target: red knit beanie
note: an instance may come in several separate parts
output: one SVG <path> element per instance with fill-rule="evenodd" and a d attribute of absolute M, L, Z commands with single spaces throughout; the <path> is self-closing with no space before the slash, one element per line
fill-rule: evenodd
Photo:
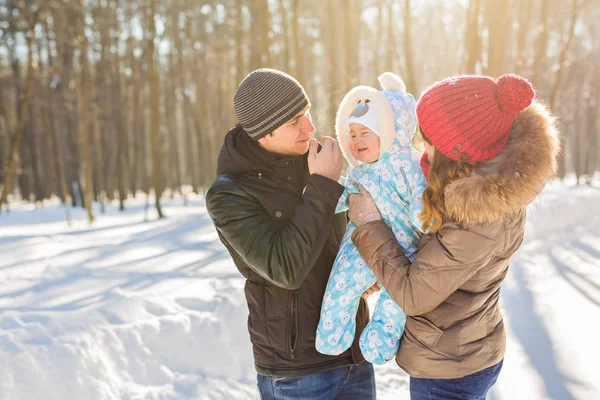
<path fill-rule="evenodd" d="M 423 93 L 417 104 L 417 117 L 421 129 L 434 146 L 450 159 L 477 162 L 489 160 L 497 155 L 504 147 L 508 140 L 510 128 L 517 114 L 529 106 L 534 99 L 535 91 L 527 80 L 517 75 L 507 74 L 495 79 L 483 76 L 457 76 L 435 83 Z"/>

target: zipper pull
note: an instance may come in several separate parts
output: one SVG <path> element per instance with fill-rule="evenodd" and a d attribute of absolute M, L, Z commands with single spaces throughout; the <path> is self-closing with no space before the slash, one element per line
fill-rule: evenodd
<path fill-rule="evenodd" d="M 291 322 L 292 326 L 289 341 L 290 358 L 292 362 L 295 362 L 295 357 L 296 343 L 298 339 L 298 333 L 299 335 L 298 326 L 297 299 L 297 295 L 293 291 L 291 298 L 291 306 L 290 304 L 291 311 L 290 316 L 292 320 Z"/>

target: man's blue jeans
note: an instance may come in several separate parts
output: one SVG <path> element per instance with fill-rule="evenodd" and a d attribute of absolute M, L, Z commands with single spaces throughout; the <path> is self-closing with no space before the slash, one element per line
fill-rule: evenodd
<path fill-rule="evenodd" d="M 502 361 L 496 365 L 458 379 L 430 379 L 410 378 L 410 395 L 411 400 L 484 400 L 487 393 L 497 380 L 504 361 Z"/>
<path fill-rule="evenodd" d="M 372 364 L 367 362 L 363 362 L 358 366 L 342 367 L 306 376 L 293 378 L 277 377 L 271 377 L 257 374 L 257 384 L 262 400 L 299 400 L 303 399 L 318 400 L 375 400 L 376 394 L 374 372 Z"/>

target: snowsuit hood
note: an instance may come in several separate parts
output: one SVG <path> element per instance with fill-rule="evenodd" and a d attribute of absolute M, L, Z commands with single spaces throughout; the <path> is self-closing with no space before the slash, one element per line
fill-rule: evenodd
<path fill-rule="evenodd" d="M 405 147 L 410 147 L 416 130 L 417 121 L 415 108 L 416 102 L 413 96 L 405 91 L 405 85 L 400 77 L 387 71 L 378 78 L 383 90 L 381 91 L 369 86 L 358 86 L 349 91 L 340 104 L 336 117 L 336 133 L 340 143 L 342 151 L 348 163 L 354 167 L 358 167 L 360 163 L 351 155 L 348 119 L 358 104 L 367 101 L 374 104 L 378 114 L 380 145 L 380 160 L 384 159 L 394 146 Z"/>

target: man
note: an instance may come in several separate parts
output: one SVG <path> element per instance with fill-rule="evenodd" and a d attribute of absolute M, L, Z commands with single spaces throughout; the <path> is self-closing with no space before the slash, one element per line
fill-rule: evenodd
<path fill-rule="evenodd" d="M 218 177 L 207 194 L 207 208 L 220 237 L 246 281 L 245 292 L 249 310 L 248 326 L 253 349 L 259 389 L 262 399 L 375 399 L 374 375 L 372 365 L 364 361 L 356 340 L 350 349 L 338 356 L 329 356 L 318 353 L 315 348 L 315 338 L 325 287 L 347 223 L 346 214 L 334 215 L 335 207 L 344 188 L 336 182 L 342 170 L 342 155 L 337 141 L 327 137 L 319 153 L 316 139 L 310 137 L 315 129 L 309 114 L 310 102 L 303 88 L 294 78 L 278 70 L 260 69 L 248 75 L 241 83 L 234 97 L 234 112 L 239 122 L 227 135 L 218 160 Z M 357 339 L 369 319 L 365 302 L 362 298 L 357 317 Z"/>

